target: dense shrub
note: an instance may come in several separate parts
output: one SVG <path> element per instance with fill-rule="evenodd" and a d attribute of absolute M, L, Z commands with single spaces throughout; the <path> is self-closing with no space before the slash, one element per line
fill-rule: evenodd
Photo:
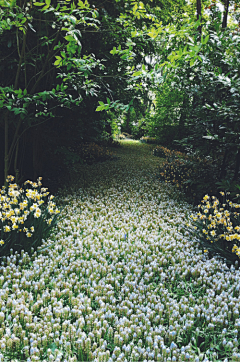
<path fill-rule="evenodd" d="M 154 137 L 144 136 L 146 137 L 142 136 L 144 137 L 141 137 L 140 142 L 144 143 L 153 144 L 157 144 L 158 142 L 158 140 Z"/>
<path fill-rule="evenodd" d="M 121 134 L 118 135 L 118 139 L 122 140 L 126 139 L 126 136 L 125 135 L 121 133 Z"/>
<path fill-rule="evenodd" d="M 153 151 L 153 155 L 158 157 L 171 159 L 178 158 L 183 158 L 187 156 L 183 153 L 175 150 L 171 150 L 166 147 L 162 146 L 157 146 Z"/>
<path fill-rule="evenodd" d="M 46 188 L 42 188 L 41 177 L 36 181 L 38 182 L 26 181 L 22 189 L 14 182 L 14 176 L 8 176 L 7 181 L 7 187 L 3 186 L 0 190 L 1 197 L 0 198 L 0 256 L 2 257 L 10 254 L 10 250 L 19 251 L 22 249 L 30 253 L 31 248 L 36 248 L 41 245 L 43 239 L 45 239 L 50 236 L 51 231 L 58 221 L 58 217 L 60 212 L 53 200 L 54 196 L 50 195 Z"/>
<path fill-rule="evenodd" d="M 211 255 L 217 254 L 226 259 L 230 263 L 236 261 L 240 256 L 240 204 L 229 200 L 229 193 L 220 192 L 222 201 L 214 196 L 205 195 L 202 200 L 200 205 L 198 205 L 199 212 L 192 216 L 195 225 L 194 227 L 195 233 L 198 237 L 202 246 L 205 250 L 210 252 Z M 239 195 L 236 196 L 239 200 Z"/>
<path fill-rule="evenodd" d="M 113 153 L 104 146 L 98 144 L 94 142 L 87 143 L 81 143 L 75 146 L 69 147 L 61 147 L 55 151 L 63 156 L 63 161 L 67 166 L 72 165 L 78 163 L 84 163 L 91 164 L 97 162 L 101 162 L 113 158 Z M 119 143 L 114 141 L 113 140 L 112 146 L 118 147 Z"/>
<path fill-rule="evenodd" d="M 154 155 L 165 158 L 164 163 L 160 166 L 158 174 L 161 180 L 171 183 L 184 192 L 189 197 L 191 202 L 196 203 L 208 192 L 212 193 L 215 191 L 217 179 L 217 162 L 213 162 L 213 159 L 201 158 L 196 156 L 183 154 L 182 152 L 170 150 L 161 146 L 153 150 Z"/>
<path fill-rule="evenodd" d="M 163 126 L 158 128 L 157 139 L 158 137 L 159 143 L 159 144 L 170 147 L 169 146 L 177 139 L 178 139 L 179 127 L 179 125 L 165 125 Z"/>
<path fill-rule="evenodd" d="M 80 156 L 83 161 L 89 164 L 93 164 L 92 163 L 104 161 L 113 158 L 113 153 L 106 148 L 94 142 L 90 142 L 90 143 L 79 144 L 77 148 L 77 152 Z"/>
<path fill-rule="evenodd" d="M 102 140 L 99 142 L 97 143 L 101 146 L 106 147 L 110 147 L 117 148 L 121 147 L 120 141 L 119 143 L 116 139 L 115 141 L 112 137 L 109 137 L 109 138 Z"/>
<path fill-rule="evenodd" d="M 134 138 L 134 136 L 126 132 L 122 132 L 122 135 L 126 137 L 125 138 L 135 139 Z"/>

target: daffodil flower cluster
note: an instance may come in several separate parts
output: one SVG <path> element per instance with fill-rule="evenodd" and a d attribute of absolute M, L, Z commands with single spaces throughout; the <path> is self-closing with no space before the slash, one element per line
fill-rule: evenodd
<path fill-rule="evenodd" d="M 41 176 L 36 182 L 28 181 L 25 182 L 23 188 L 19 187 L 14 181 L 14 176 L 8 176 L 7 181 L 7 187 L 3 186 L 0 190 L 0 255 L 2 256 L 12 248 L 16 247 L 16 243 L 26 250 L 27 245 L 35 246 L 36 240 L 41 236 L 45 237 L 50 227 L 52 227 L 55 223 L 57 216 L 60 212 L 53 200 L 54 196 L 49 196 L 47 189 L 42 187 Z M 39 235 L 39 231 L 40 227 L 42 231 Z M 31 238 L 31 241 L 26 241 Z"/>
<path fill-rule="evenodd" d="M 198 204 L 199 211 L 194 215 L 192 217 L 195 223 L 195 228 L 200 231 L 201 235 L 204 239 L 210 243 L 215 243 L 222 244 L 223 249 L 227 252 L 231 251 L 240 257 L 240 206 L 237 202 L 233 202 L 228 199 L 229 194 L 225 194 L 224 192 L 220 192 L 221 196 L 224 198 L 224 202 L 220 202 L 219 199 L 214 196 L 205 195 L 199 206 Z"/>
<path fill-rule="evenodd" d="M 201 361 L 240 361 L 239 344 L 240 322 L 240 271 L 233 267 L 229 269 L 223 262 L 208 258 L 198 247 L 198 240 L 192 239 L 184 227 L 192 212 L 190 205 L 175 200 L 175 192 L 171 186 L 157 181 L 151 174 L 157 161 L 145 151 L 145 145 L 131 147 L 126 144 L 123 149 L 118 150 L 118 161 L 92 165 L 82 165 L 81 172 L 88 181 L 86 187 L 62 196 L 62 202 L 66 204 L 62 212 L 63 216 L 54 235 L 54 246 L 32 256 L 30 265 L 30 256 L 24 252 L 19 255 L 11 255 L 0 268 L 0 358 L 14 361 L 73 362 L 86 361 L 103 362 L 158 361 L 162 362 Z M 53 243 L 49 238 L 43 246 Z"/>

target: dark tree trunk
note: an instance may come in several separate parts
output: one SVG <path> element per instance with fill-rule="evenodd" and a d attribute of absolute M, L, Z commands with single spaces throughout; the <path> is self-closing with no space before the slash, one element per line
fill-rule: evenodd
<path fill-rule="evenodd" d="M 224 178 L 226 175 L 226 170 L 225 172 L 227 158 L 229 153 L 229 150 L 227 149 L 225 149 L 224 155 L 221 167 L 220 178 L 220 180 Z"/>
<path fill-rule="evenodd" d="M 236 162 L 235 171 L 233 179 L 233 181 L 237 181 L 238 180 L 238 176 L 240 165 L 240 149 L 239 149 L 237 154 L 236 157 Z"/>
<path fill-rule="evenodd" d="M 224 14 L 223 18 L 222 27 L 223 29 L 227 27 L 227 21 L 229 8 L 229 4 L 230 0 L 224 0 Z"/>
<path fill-rule="evenodd" d="M 201 17 L 201 0 L 197 0 L 197 19 L 198 21 Z M 198 30 L 201 35 L 202 29 L 201 24 L 200 26 L 199 24 Z"/>

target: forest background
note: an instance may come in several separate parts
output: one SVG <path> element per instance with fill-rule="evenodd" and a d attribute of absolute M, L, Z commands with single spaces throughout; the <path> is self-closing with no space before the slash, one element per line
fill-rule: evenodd
<path fill-rule="evenodd" d="M 190 0 L 147 0 L 139 1 L 125 0 L 53 1 L 0 0 L 0 183 L 4 183 L 7 175 L 14 174 L 18 183 L 41 176 L 51 185 L 51 179 L 59 179 L 68 167 L 83 161 L 78 148 L 92 142 L 97 145 L 113 145 L 112 138 L 122 132 L 127 132 L 137 139 L 147 135 L 162 145 L 180 150 L 204 159 L 209 158 L 215 178 L 222 188 L 235 187 L 239 182 L 240 154 L 239 100 L 240 81 L 239 77 L 240 65 L 240 0 Z"/>

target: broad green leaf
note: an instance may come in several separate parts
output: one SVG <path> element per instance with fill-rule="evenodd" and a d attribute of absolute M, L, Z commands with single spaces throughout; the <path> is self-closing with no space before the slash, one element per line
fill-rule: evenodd
<path fill-rule="evenodd" d="M 74 40 L 73 36 L 69 35 L 68 35 L 64 37 L 66 38 L 65 39 L 68 41 L 73 41 Z"/>
<path fill-rule="evenodd" d="M 96 109 L 96 111 L 101 111 L 105 109 L 105 106 L 98 106 Z"/>
<path fill-rule="evenodd" d="M 142 70 L 138 71 L 134 73 L 133 72 L 133 76 L 138 76 L 142 74 Z"/>
<path fill-rule="evenodd" d="M 36 6 L 41 6 L 45 5 L 45 3 L 35 2 L 34 4 L 34 2 L 32 3 Z"/>
<path fill-rule="evenodd" d="M 115 54 L 117 53 L 117 50 L 115 46 L 110 52 L 110 53 L 114 55 Z"/>
<path fill-rule="evenodd" d="M 195 59 L 193 57 L 190 62 L 190 66 L 191 68 L 194 64 L 195 63 Z"/>
<path fill-rule="evenodd" d="M 209 35 L 207 35 L 204 40 L 203 44 L 206 44 L 207 43 L 209 39 Z"/>

